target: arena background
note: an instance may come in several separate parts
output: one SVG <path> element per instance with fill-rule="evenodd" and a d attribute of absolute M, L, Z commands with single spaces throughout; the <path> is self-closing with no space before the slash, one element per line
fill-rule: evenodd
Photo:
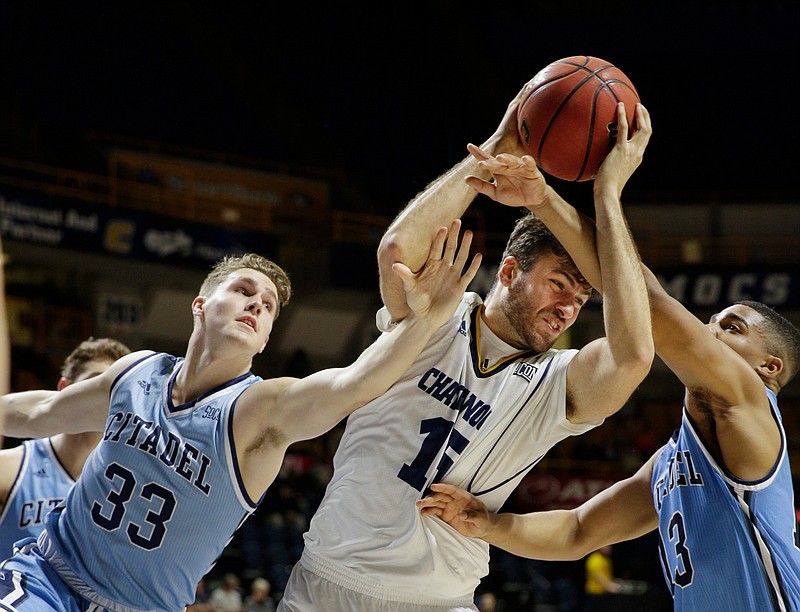
<path fill-rule="evenodd" d="M 651 8 L 628 2 L 529 2 L 521 6 L 445 1 L 421 3 L 154 3 L 5 3 L 0 12 L 0 220 L 6 258 L 15 390 L 55 386 L 62 358 L 88 334 L 116 336 L 133 348 L 152 348 L 182 354 L 191 328 L 190 303 L 210 264 L 227 251 L 255 250 L 277 259 L 291 272 L 297 293 L 253 371 L 263 376 L 305 372 L 350 361 L 375 336 L 374 313 L 379 304 L 375 248 L 385 226 L 410 198 L 466 154 L 465 145 L 488 137 L 518 89 L 545 64 L 568 55 L 592 54 L 615 63 L 632 79 L 653 118 L 654 135 L 642 166 L 627 186 L 622 200 L 643 258 L 681 300 L 703 319 L 733 299 L 758 298 L 800 324 L 800 190 L 797 183 L 798 87 L 795 71 L 800 10 L 796 2 L 675 2 Z M 681 387 L 660 363 L 622 411 L 594 433 L 558 445 L 524 482 L 508 507 L 527 509 L 575 505 L 616 479 L 629 475 L 678 423 Z M 208 581 L 230 570 L 246 579 L 267 575 L 278 595 L 286 568 L 296 560 L 298 537 L 327 479 L 336 432 L 293 449 L 267 503 L 227 549 Z M 492 573 L 485 583 L 506 610 L 555 610 L 561 588 L 580 581 L 580 565 L 521 562 L 495 551 Z M 616 609 L 639 609 L 641 596 L 666 607 L 654 541 L 646 537 L 614 549 L 617 574 L 647 583 L 647 594 L 623 596 Z M 473 289 L 487 290 L 514 213 L 479 199 L 466 217 L 488 259 Z M 796 473 L 800 464 L 800 386 L 796 383 L 780 394 Z M 565 342 L 578 347 L 603 331 L 597 305 L 584 314 Z M 591 185 L 549 181 L 581 209 L 591 211 Z"/>

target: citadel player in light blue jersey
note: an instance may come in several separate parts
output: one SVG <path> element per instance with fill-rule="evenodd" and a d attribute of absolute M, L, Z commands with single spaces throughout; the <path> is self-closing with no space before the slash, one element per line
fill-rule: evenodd
<path fill-rule="evenodd" d="M 326 432 L 348 414 L 389 387 L 406 370 L 437 328 L 448 320 L 481 261 L 478 254 L 467 267 L 471 233 L 466 231 L 459 247 L 459 222 L 436 233 L 425 265 L 415 274 L 402 264 L 396 266 L 414 313 L 398 330 L 380 336 L 351 366 L 320 371 L 303 379 L 285 377 L 263 380 L 250 372 L 253 356 L 265 349 L 280 308 L 288 302 L 291 291 L 287 274 L 271 261 L 255 254 L 225 258 L 209 273 L 191 307 L 195 323 L 184 358 L 142 350 L 123 357 L 102 374 L 57 392 L 33 391 L 5 395 L 5 432 L 18 437 L 40 437 L 56 432 L 103 431 L 103 437 L 63 504 L 49 513 L 44 532 L 0 566 L 0 609 L 43 612 L 89 610 L 179 612 L 193 602 L 196 584 L 208 572 L 235 531 L 257 506 L 280 469 L 288 445 Z"/>
<path fill-rule="evenodd" d="M 575 560 L 608 544 L 633 539 L 658 528 L 659 551 L 667 585 L 673 597 L 675 610 L 694 612 L 800 610 L 800 553 L 787 441 L 777 402 L 778 392 L 795 377 L 800 366 L 800 333 L 789 321 L 762 303 L 741 301 L 712 316 L 705 325 L 662 288 L 654 274 L 644 267 L 653 318 L 653 337 L 657 354 L 685 385 L 681 426 L 663 448 L 656 452 L 633 476 L 610 487 L 576 509 L 525 514 L 489 513 L 485 503 L 471 492 L 446 484 L 432 484 L 433 493 L 417 503 L 425 516 L 438 516 L 460 532 L 524 557 L 551 560 Z M 551 223 L 560 240 L 572 249 L 591 248 L 592 238 L 589 223 Z M 532 159 L 491 161 L 499 185 L 503 174 L 525 194 L 524 167 L 533 163 Z M 559 214 L 563 219 L 578 219 L 578 212 L 564 208 Z M 597 273 L 587 272 L 587 279 L 597 283 Z"/>
<path fill-rule="evenodd" d="M 96 431 L 76 434 L 58 434 L 47 438 L 27 440 L 17 446 L 0 451 L 0 559 L 10 558 L 15 543 L 25 537 L 37 537 L 44 527 L 44 519 L 49 511 L 63 501 L 80 473 L 89 454 L 100 440 L 101 434 Z M 130 353 L 130 349 L 118 340 L 107 338 L 90 338 L 80 343 L 64 360 L 57 386 L 59 391 L 74 383 L 96 376 L 108 369 L 116 360 Z"/>

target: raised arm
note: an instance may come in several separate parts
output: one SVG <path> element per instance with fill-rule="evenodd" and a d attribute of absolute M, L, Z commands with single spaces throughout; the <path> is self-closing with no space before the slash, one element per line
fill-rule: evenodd
<path fill-rule="evenodd" d="M 657 354 L 687 388 L 685 402 L 687 409 L 701 428 L 713 428 L 713 437 L 709 437 L 709 442 L 719 444 L 720 458 L 729 472 L 744 480 L 758 480 L 771 471 L 780 451 L 781 437 L 771 412 L 764 388 L 764 383 L 750 363 L 716 335 L 728 334 L 737 341 L 756 331 L 750 330 L 744 321 L 734 319 L 719 321 L 714 326 L 707 326 L 664 290 L 653 273 L 645 267 L 644 271 L 652 307 L 654 340 Z M 767 359 L 754 365 L 766 368 L 772 367 Z M 708 421 L 711 416 L 713 424 Z"/>
<path fill-rule="evenodd" d="M 301 380 L 292 379 L 277 398 L 273 414 L 269 416 L 269 426 L 281 428 L 288 440 L 308 439 L 326 432 L 351 412 L 386 391 L 412 364 L 435 332 L 451 317 L 467 286 L 475 276 L 481 261 L 480 254 L 475 255 L 470 265 L 466 268 L 473 232 L 466 231 L 459 247 L 458 238 L 461 222 L 455 219 L 449 229 L 441 227 L 429 249 L 429 255 L 425 266 L 416 274 L 403 264 L 397 262 L 392 269 L 401 279 L 411 312 L 395 329 L 382 335 L 349 366 L 321 371 Z"/>
<path fill-rule="evenodd" d="M 611 486 L 575 509 L 547 511 L 524 514 L 489 512 L 479 499 L 461 488 L 443 483 L 432 484 L 432 493 L 417 502 L 423 516 L 437 516 L 465 536 L 479 538 L 488 543 L 518 556 L 543 560 L 576 560 L 603 546 L 636 538 L 657 528 L 658 520 L 649 488 L 655 455 L 632 476 Z"/>
<path fill-rule="evenodd" d="M 570 420 L 577 423 L 603 418 L 617 411 L 649 372 L 653 357 L 652 331 L 647 293 L 640 269 L 641 262 L 623 213 L 620 198 L 624 186 L 640 163 L 652 132 L 649 115 L 642 105 L 637 106 L 637 130 L 629 140 L 624 105 L 617 108 L 618 134 L 616 144 L 603 163 L 594 182 L 596 220 L 594 225 L 547 186 L 533 159 L 503 154 L 493 157 L 474 147 L 469 148 L 480 159 L 480 166 L 495 178 L 493 183 L 474 176 L 467 179 L 470 186 L 492 198 L 512 206 L 524 206 L 541 218 L 570 254 L 584 276 L 602 293 L 606 336 L 586 345 L 569 366 L 567 385 L 570 402 L 568 413 Z"/>
<path fill-rule="evenodd" d="M 570 364 L 567 376 L 567 393 L 573 407 L 570 421 L 581 422 L 607 417 L 620 409 L 649 372 L 654 355 L 651 316 L 647 291 L 641 270 L 641 261 L 622 210 L 621 195 L 626 183 L 640 163 L 652 133 L 649 114 L 641 104 L 637 105 L 636 117 L 638 128 L 629 141 L 627 123 L 623 104 L 619 104 L 617 118 L 618 129 L 617 142 L 602 164 L 594 183 L 596 246 L 600 266 L 605 336 L 586 345 Z"/>
<path fill-rule="evenodd" d="M 476 197 L 476 192 L 465 184 L 465 177 L 475 174 L 488 177 L 488 173 L 478 167 L 478 160 L 470 155 L 431 183 L 406 206 L 390 225 L 383 237 L 378 248 L 378 263 L 380 275 L 380 290 L 383 302 L 394 320 L 399 322 L 410 312 L 401 279 L 391 272 L 394 263 L 401 262 L 415 272 L 421 268 L 425 262 L 431 242 L 437 228 L 450 225 L 453 220 L 461 217 Z M 493 153 L 504 151 L 522 154 L 516 123 L 516 109 L 524 87 L 509 104 L 500 125 L 492 136 L 483 145 L 486 150 Z"/>
<path fill-rule="evenodd" d="M 60 391 L 36 390 L 8 394 L 3 397 L 1 409 L 4 417 L 2 434 L 20 438 L 38 438 L 63 433 L 78 433 L 102 431 L 109 411 L 109 394 L 111 386 L 116 377 L 130 364 L 150 353 L 146 351 L 140 351 L 121 358 L 102 374 L 67 386 Z"/>
<path fill-rule="evenodd" d="M 493 158 L 482 148 L 469 143 L 467 149 L 479 162 L 479 167 L 490 174 L 494 181 L 474 175 L 467 177 L 466 182 L 472 189 L 508 206 L 528 209 L 542 221 L 567 250 L 583 275 L 597 291 L 602 292 L 602 280 L 595 242 L 596 234 L 594 222 L 567 202 L 546 182 L 533 157 L 526 155 L 519 157 L 507 154 L 500 154 Z"/>

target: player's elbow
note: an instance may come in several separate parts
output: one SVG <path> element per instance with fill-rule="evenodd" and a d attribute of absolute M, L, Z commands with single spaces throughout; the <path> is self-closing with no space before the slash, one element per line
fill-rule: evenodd
<path fill-rule="evenodd" d="M 654 353 L 644 350 L 639 352 L 634 352 L 628 355 L 624 361 L 618 362 L 617 367 L 619 372 L 623 373 L 624 381 L 620 390 L 631 393 L 637 388 L 650 372 L 653 363 Z"/>
<path fill-rule="evenodd" d="M 632 345 L 629 351 L 627 368 L 628 367 L 645 377 L 650 370 L 655 356 L 655 351 L 652 336 L 648 335 Z"/>
<path fill-rule="evenodd" d="M 595 550 L 591 535 L 582 525 L 578 515 L 577 510 L 570 510 L 569 515 L 571 520 L 569 526 L 564 529 L 563 540 L 559 547 L 560 551 L 556 560 L 567 561 L 574 561 L 579 560 Z"/>
<path fill-rule="evenodd" d="M 392 265 L 397 262 L 404 262 L 408 259 L 405 247 L 405 242 L 401 234 L 395 230 L 390 229 L 382 236 L 378 249 L 378 260 L 381 270 L 390 270 Z"/>
<path fill-rule="evenodd" d="M 576 514 L 577 524 L 572 534 L 572 538 L 566 543 L 565 548 L 568 554 L 568 558 L 564 559 L 570 561 L 582 559 L 591 553 L 597 550 L 606 544 L 593 529 L 589 525 L 585 525 Z"/>
<path fill-rule="evenodd" d="M 50 431 L 46 429 L 48 412 L 46 404 L 23 404 L 17 401 L 13 394 L 3 398 L 3 414 L 0 418 L 1 427 L 0 432 L 6 436 L 20 438 L 35 438 L 44 437 L 59 432 Z"/>
<path fill-rule="evenodd" d="M 617 336 L 609 336 L 609 345 L 616 368 L 623 371 L 629 372 L 634 375 L 646 376 L 652 366 L 655 355 L 655 347 L 650 327 L 639 333 L 631 333 L 629 329 Z"/>
<path fill-rule="evenodd" d="M 611 398 L 610 405 L 616 405 L 619 409 L 621 397 L 623 404 L 648 375 L 651 369 L 655 354 L 653 347 L 652 339 L 648 342 L 634 343 L 612 348 L 613 357 L 609 363 L 612 368 L 609 373 L 615 382 L 610 393 Z"/>

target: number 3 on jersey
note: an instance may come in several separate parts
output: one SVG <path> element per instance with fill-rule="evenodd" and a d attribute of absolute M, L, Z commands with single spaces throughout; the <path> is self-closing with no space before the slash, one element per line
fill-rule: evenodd
<path fill-rule="evenodd" d="M 666 552 L 667 543 L 659 538 L 659 545 L 662 549 L 662 560 L 665 572 L 674 591 L 674 586 L 685 587 L 691 584 L 693 580 L 694 570 L 692 564 L 690 551 L 686 544 L 686 532 L 682 515 L 677 511 L 671 518 L 668 526 L 669 540 L 673 545 L 675 562 L 674 567 L 670 567 L 670 557 Z"/>
<path fill-rule="evenodd" d="M 157 484 L 152 482 L 143 486 L 138 496 L 152 503 L 158 510 L 149 509 L 144 520 L 150 525 L 144 527 L 131 521 L 127 526 L 126 532 L 131 543 L 146 550 L 152 550 L 159 547 L 166 532 L 166 525 L 171 518 L 176 506 L 176 499 L 172 492 Z M 91 515 L 94 522 L 104 530 L 113 531 L 121 526 L 126 510 L 126 506 L 133 496 L 137 484 L 134 473 L 117 463 L 112 463 L 106 469 L 105 476 L 108 480 L 119 485 L 117 491 L 112 488 L 107 497 L 105 507 L 96 501 L 91 508 Z"/>

